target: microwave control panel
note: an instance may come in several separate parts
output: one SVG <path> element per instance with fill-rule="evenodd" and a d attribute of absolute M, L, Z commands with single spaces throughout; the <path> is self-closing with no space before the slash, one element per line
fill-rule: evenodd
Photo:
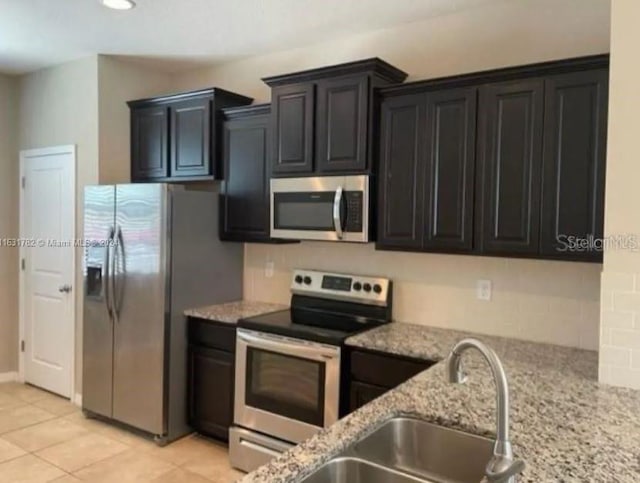
<path fill-rule="evenodd" d="M 363 228 L 363 191 L 346 191 L 344 195 L 347 210 L 346 211 L 345 231 L 350 232 L 362 232 Z"/>

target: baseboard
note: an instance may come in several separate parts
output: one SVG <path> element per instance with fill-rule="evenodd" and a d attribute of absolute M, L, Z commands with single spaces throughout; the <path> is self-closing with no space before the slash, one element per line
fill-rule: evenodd
<path fill-rule="evenodd" d="M 82 394 L 80 393 L 76 393 L 73 399 L 73 403 L 77 406 L 82 407 Z"/>
<path fill-rule="evenodd" d="M 18 373 L 16 372 L 7 372 L 3 373 L 0 373 L 0 383 L 11 382 L 17 381 L 18 379 Z"/>

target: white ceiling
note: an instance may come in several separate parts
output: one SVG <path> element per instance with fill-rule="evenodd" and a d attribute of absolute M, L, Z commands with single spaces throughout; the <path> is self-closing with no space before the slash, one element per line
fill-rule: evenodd
<path fill-rule="evenodd" d="M 96 0 L 0 0 L 0 72 L 18 74 L 97 53 L 127 56 L 143 59 L 169 71 L 285 49 L 361 32 L 446 14 L 498 0 L 136 0 L 138 7 L 129 11 L 116 11 L 105 8 Z"/>

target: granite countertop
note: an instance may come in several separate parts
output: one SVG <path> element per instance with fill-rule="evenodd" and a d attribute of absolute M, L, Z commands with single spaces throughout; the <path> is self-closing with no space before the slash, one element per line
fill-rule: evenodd
<path fill-rule="evenodd" d="M 597 384 L 597 352 L 401 323 L 393 323 L 350 338 L 347 345 L 434 360 L 443 360 L 454 343 L 464 337 L 473 336 L 489 344 L 501 357 L 510 383 L 511 401 L 511 436 L 515 455 L 527 463 L 519 482 L 640 482 L 640 392 Z M 346 417 L 242 479 L 242 483 L 257 482 L 271 483 L 300 481 L 332 457 L 391 418 L 400 415 L 414 416 L 434 423 L 495 438 L 495 389 L 488 366 L 475 350 L 464 354 L 463 364 L 469 376 L 467 383 L 459 385 L 446 382 L 444 363 L 439 363 Z"/>
<path fill-rule="evenodd" d="M 185 310 L 184 314 L 187 316 L 205 319 L 232 324 L 236 324 L 240 319 L 277 311 L 288 309 L 287 305 L 242 300 L 233 302 L 218 304 Z"/>

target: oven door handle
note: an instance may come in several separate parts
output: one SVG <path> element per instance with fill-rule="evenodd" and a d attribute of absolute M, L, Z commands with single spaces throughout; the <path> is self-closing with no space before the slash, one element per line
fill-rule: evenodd
<path fill-rule="evenodd" d="M 295 355 L 304 358 L 323 362 L 340 357 L 340 351 L 339 347 L 328 346 L 315 343 L 297 343 L 288 341 L 281 338 L 268 335 L 262 333 L 258 334 L 246 330 L 238 329 L 237 334 L 238 341 L 252 347 L 266 350 L 275 351 L 285 354 Z"/>
<path fill-rule="evenodd" d="M 343 187 L 339 186 L 336 190 L 334 198 L 333 209 L 333 221 L 336 234 L 338 239 L 341 240 L 343 237 L 343 226 L 341 213 L 342 209 Z"/>

